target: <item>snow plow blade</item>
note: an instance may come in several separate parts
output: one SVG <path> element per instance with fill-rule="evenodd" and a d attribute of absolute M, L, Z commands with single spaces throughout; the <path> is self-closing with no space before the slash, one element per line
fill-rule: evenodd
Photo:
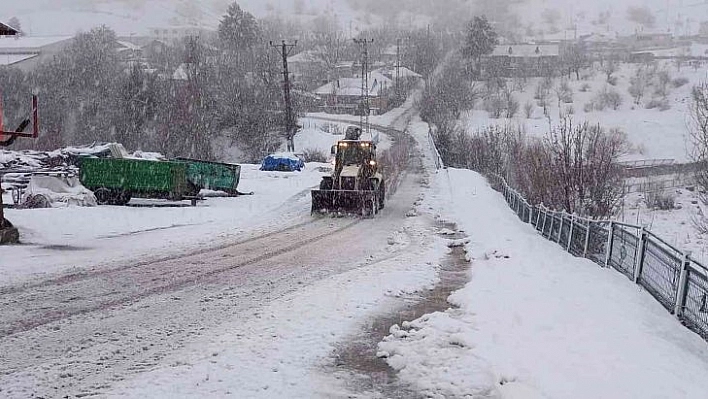
<path fill-rule="evenodd" d="M 373 216 L 377 211 L 376 202 L 377 200 L 376 191 L 340 190 L 312 190 L 312 214 L 353 214 L 367 216 Z"/>

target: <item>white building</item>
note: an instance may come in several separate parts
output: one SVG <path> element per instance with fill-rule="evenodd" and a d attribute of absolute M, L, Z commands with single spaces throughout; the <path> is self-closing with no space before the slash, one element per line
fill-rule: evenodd
<path fill-rule="evenodd" d="M 65 49 L 71 42 L 73 36 L 49 36 L 45 37 L 15 36 L 0 36 L 0 66 L 9 66 L 16 67 L 24 71 L 28 71 L 34 68 L 40 63 L 51 59 Z"/>
<path fill-rule="evenodd" d="M 149 30 L 150 37 L 169 43 L 177 42 L 189 37 L 197 37 L 205 39 L 211 38 L 212 36 L 216 34 L 215 31 L 205 28 L 197 26 L 191 26 L 186 26 L 156 27 Z"/>

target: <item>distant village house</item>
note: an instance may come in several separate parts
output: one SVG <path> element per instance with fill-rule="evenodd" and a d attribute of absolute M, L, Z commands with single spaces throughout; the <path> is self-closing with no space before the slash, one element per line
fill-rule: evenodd
<path fill-rule="evenodd" d="M 536 77 L 543 76 L 547 76 L 558 69 L 561 61 L 560 48 L 559 44 L 547 44 L 543 45 L 529 44 L 512 44 L 508 45 L 500 45 L 496 46 L 490 55 L 483 57 L 482 62 L 482 73 L 486 76 L 512 77 L 517 76 Z"/>

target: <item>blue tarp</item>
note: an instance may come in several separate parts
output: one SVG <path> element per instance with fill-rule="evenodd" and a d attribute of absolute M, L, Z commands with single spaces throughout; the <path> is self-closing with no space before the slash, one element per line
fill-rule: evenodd
<path fill-rule="evenodd" d="M 266 157 L 262 162 L 260 170 L 265 171 L 301 171 L 301 169 L 305 167 L 305 163 L 300 159 L 292 155 L 287 155 L 273 154 Z"/>

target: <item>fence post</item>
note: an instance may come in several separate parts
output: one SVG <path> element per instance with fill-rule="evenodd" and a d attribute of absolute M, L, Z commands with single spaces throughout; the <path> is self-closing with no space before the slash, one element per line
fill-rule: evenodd
<path fill-rule="evenodd" d="M 646 232 L 644 227 L 640 227 L 639 244 L 637 250 L 637 254 L 635 258 L 634 267 L 634 284 L 638 283 L 639 278 L 641 274 L 642 270 L 644 255 L 646 239 Z"/>
<path fill-rule="evenodd" d="M 570 230 L 568 235 L 568 239 L 566 251 L 569 252 L 570 252 L 573 235 L 574 226 L 575 220 L 575 215 L 573 214 L 571 215 Z"/>
<path fill-rule="evenodd" d="M 674 310 L 674 315 L 679 319 L 682 317 L 683 309 L 685 305 L 688 281 L 688 268 L 690 264 L 690 253 L 686 252 L 683 256 L 679 282 Z"/>
<path fill-rule="evenodd" d="M 588 248 L 589 244 L 590 230 L 591 224 L 592 222 L 588 220 L 587 222 L 585 239 L 584 242 L 584 248 L 583 257 L 587 259 Z"/>
<path fill-rule="evenodd" d="M 563 226 L 564 218 L 564 214 L 562 211 L 561 214 L 559 229 L 558 236 L 556 239 L 556 241 L 560 246 L 561 235 Z"/>
<path fill-rule="evenodd" d="M 606 248 L 606 252 L 605 267 L 609 267 L 610 265 L 610 261 L 612 252 L 612 248 L 614 232 L 614 222 L 610 220 L 608 236 L 608 240 Z"/>
<path fill-rule="evenodd" d="M 537 229 L 540 223 L 541 209 L 542 209 L 541 206 L 538 206 L 537 215 L 536 226 L 535 224 L 536 229 Z"/>
<path fill-rule="evenodd" d="M 533 226 L 533 220 L 532 222 L 533 217 L 533 213 L 534 207 L 532 207 L 528 202 L 526 203 L 528 210 L 528 223 Z"/>
<path fill-rule="evenodd" d="M 542 236 L 545 235 L 545 228 L 547 217 L 547 211 L 544 207 L 543 214 L 544 212 L 544 217 L 542 225 L 542 231 L 541 229 L 542 235 Z"/>

